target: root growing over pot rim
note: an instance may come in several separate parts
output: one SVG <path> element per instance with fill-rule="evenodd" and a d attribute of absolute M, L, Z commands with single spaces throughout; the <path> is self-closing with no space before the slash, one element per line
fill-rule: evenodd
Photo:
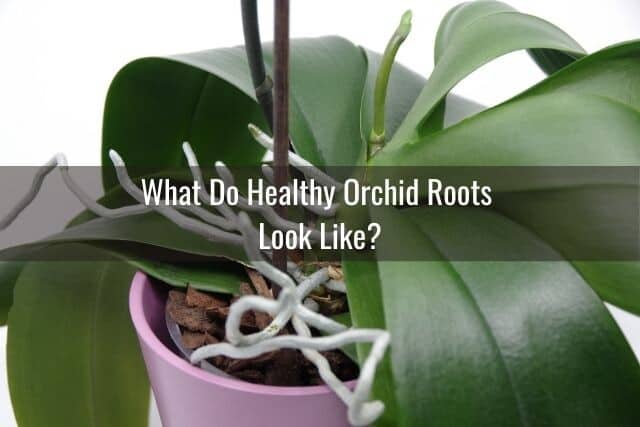
<path fill-rule="evenodd" d="M 257 244 L 258 232 L 245 211 L 237 213 L 226 204 L 215 206 L 220 216 L 198 206 L 176 208 L 157 205 L 145 205 L 144 194 L 129 177 L 125 163 L 116 151 L 111 150 L 109 154 L 122 188 L 139 203 L 111 210 L 101 205 L 87 195 L 69 173 L 67 160 L 63 154 L 56 155 L 38 171 L 28 192 L 4 218 L 0 219 L 0 230 L 6 229 L 36 197 L 46 176 L 55 169 L 59 169 L 68 188 L 90 211 L 100 217 L 117 218 L 155 211 L 183 229 L 202 236 L 211 241 L 243 246 L 254 268 L 270 281 L 280 286 L 281 290 L 276 300 L 257 295 L 244 295 L 231 305 L 225 328 L 228 343 L 217 343 L 198 348 L 191 356 L 192 363 L 220 355 L 240 359 L 252 358 L 276 350 L 286 348 L 300 350 L 304 356 L 316 366 L 322 379 L 348 407 L 348 421 L 356 427 L 373 423 L 384 411 L 384 403 L 380 401 L 368 401 L 377 366 L 383 357 L 390 342 L 390 335 L 386 330 L 349 328 L 317 312 L 317 303 L 308 297 L 312 291 L 322 285 L 335 291 L 346 292 L 346 284 L 327 266 L 307 276 L 291 260 L 287 264 L 287 272 L 276 269 L 270 262 L 271 252 L 262 253 Z M 334 350 L 349 344 L 368 342 L 373 344 L 368 356 L 362 364 L 357 384 L 352 393 L 332 371 L 329 362 L 319 351 Z M 339 191 L 343 186 L 294 152 L 289 152 L 289 162 L 306 176 L 324 185 L 333 186 Z M 244 197 L 238 205 L 242 209 L 259 213 L 274 227 L 283 231 L 299 225 L 279 217 L 273 208 L 262 206 L 250 206 Z M 240 330 L 242 316 L 249 311 L 268 313 L 273 319 L 269 325 L 255 333 L 243 334 Z M 183 149 L 195 182 L 203 183 L 203 177 L 196 156 L 189 144 L 185 141 Z M 249 124 L 249 130 L 257 141 L 269 150 L 273 150 L 273 140 L 254 126 Z M 233 184 L 233 175 L 222 162 L 216 162 L 215 168 L 221 178 L 228 184 Z M 290 322 L 297 335 L 277 335 Z M 312 337 L 310 326 L 328 334 L 322 337 Z M 203 185 L 198 196 L 204 201 L 211 199 Z M 267 179 L 273 178 L 271 169 L 264 165 L 263 172 Z M 325 215 L 333 216 L 338 206 L 333 206 Z M 316 239 L 319 231 L 311 230 Z"/>

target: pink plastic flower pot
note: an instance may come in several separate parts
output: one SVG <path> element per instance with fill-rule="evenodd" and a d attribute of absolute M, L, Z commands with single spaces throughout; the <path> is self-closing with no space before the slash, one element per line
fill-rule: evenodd
<path fill-rule="evenodd" d="M 173 352 L 164 317 L 164 310 L 167 293 L 166 287 L 153 284 L 145 274 L 139 272 L 134 276 L 129 298 L 130 313 L 136 330 L 152 387 L 164 427 L 256 427 L 260 426 L 299 427 L 337 427 L 348 426 L 345 406 L 327 386 L 292 387 L 277 387 L 252 384 L 211 374 L 191 365 Z"/>

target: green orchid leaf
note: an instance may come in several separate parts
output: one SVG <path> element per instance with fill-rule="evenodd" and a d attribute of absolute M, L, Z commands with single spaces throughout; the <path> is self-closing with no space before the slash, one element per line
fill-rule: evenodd
<path fill-rule="evenodd" d="M 237 295 L 240 293 L 239 284 L 248 279 L 243 264 L 220 257 L 207 257 L 164 249 L 152 248 L 148 246 L 129 242 L 95 241 L 81 243 L 83 248 L 90 247 L 99 250 L 104 256 L 99 260 L 112 261 L 122 261 L 154 278 L 175 287 L 184 288 L 188 286 L 205 291 Z M 35 258 L 40 256 L 44 259 L 52 255 L 64 258 L 64 254 L 72 259 L 76 259 L 73 251 L 78 247 L 78 243 L 55 243 L 40 249 Z"/>
<path fill-rule="evenodd" d="M 349 308 L 352 325 L 357 328 L 368 328 L 387 329 L 385 322 L 382 295 L 376 261 L 362 255 L 360 259 L 352 257 L 343 260 L 342 264 L 348 292 Z M 385 402 L 385 411 L 377 422 L 375 426 L 396 426 L 399 414 L 396 402 L 396 396 L 390 355 L 388 351 L 377 368 L 372 391 L 372 397 Z M 361 364 L 365 360 L 371 347 L 369 344 L 358 344 L 356 347 L 358 359 Z"/>
<path fill-rule="evenodd" d="M 531 246 L 545 246 L 544 242 L 512 222 L 490 211 L 463 209 L 412 209 L 402 212 L 384 208 L 372 210 L 372 217 L 387 229 L 393 229 L 393 237 L 380 236 L 375 244 L 380 258 L 401 241 L 435 260 L 427 262 L 379 261 L 376 265 L 383 308 L 376 316 L 384 316 L 386 326 L 392 335 L 391 356 L 394 388 L 398 407 L 397 426 L 438 425 L 491 425 L 499 418 L 504 425 L 542 424 L 553 423 L 570 425 L 578 421 L 582 425 L 635 425 L 640 419 L 640 412 L 633 403 L 640 389 L 640 368 L 622 334 L 602 303 L 568 262 L 449 262 L 447 253 L 459 251 L 459 242 L 465 240 L 468 246 L 505 254 L 528 252 Z M 366 274 L 361 276 L 356 273 L 348 277 L 350 290 L 377 284 Z M 370 300 L 362 301 L 375 309 L 381 304 L 370 291 Z M 505 232 L 492 233 L 497 228 Z"/>
<path fill-rule="evenodd" d="M 443 22 L 438 32 L 435 53 L 435 66 L 425 86 L 394 137 L 384 149 L 390 151 L 403 145 L 415 142 L 425 134 L 425 127 L 431 114 L 455 85 L 478 68 L 496 58 L 514 51 L 526 49 L 545 49 L 563 52 L 576 57 L 582 56 L 585 52 L 571 37 L 553 25 L 536 17 L 519 13 L 504 4 L 496 2 L 471 2 L 462 4 L 450 12 Z"/>
<path fill-rule="evenodd" d="M 535 61 L 542 71 L 549 75 L 553 74 L 566 67 L 581 57 L 581 56 L 575 54 L 571 54 L 560 51 L 544 49 L 529 49 L 528 52 L 529 56 Z"/>
<path fill-rule="evenodd" d="M 16 286 L 15 301 L 10 313 L 7 352 L 9 383 L 15 416 L 20 426 L 29 427 L 143 426 L 147 423 L 149 396 L 149 389 L 144 366 L 127 309 L 128 290 L 134 270 L 122 262 L 34 262 L 26 266 Z"/>
<path fill-rule="evenodd" d="M 247 280 L 247 275 L 242 264 L 220 258 L 188 256 L 189 260 L 179 261 L 166 261 L 172 259 L 183 260 L 186 254 L 169 251 L 154 252 L 154 256 L 162 260 L 145 258 L 141 255 L 146 253 L 146 249 L 142 248 L 138 245 L 127 244 L 123 245 L 115 245 L 111 243 L 94 244 L 90 245 L 96 247 L 128 263 L 132 266 L 148 275 L 172 286 L 184 288 L 188 286 L 205 291 L 239 295 L 240 291 L 239 287 L 240 283 Z M 60 246 L 56 246 L 56 250 L 61 250 Z"/>
<path fill-rule="evenodd" d="M 640 130 L 637 110 L 605 98 L 567 93 L 557 93 L 521 99 L 502 110 L 496 109 L 467 120 L 460 127 L 454 126 L 443 141 L 449 149 L 441 152 L 436 134 L 428 150 L 422 151 L 427 146 L 408 154 L 419 146 L 401 149 L 410 161 L 435 164 L 477 164 L 600 165 L 635 166 L 640 164 L 640 148 L 636 141 Z M 624 226 L 611 219 L 609 208 L 614 209 L 607 200 L 596 201 L 588 192 L 602 196 L 606 194 L 594 181 L 582 189 L 571 188 L 585 183 L 577 182 L 550 189 L 544 187 L 524 189 L 520 194 L 505 195 L 495 207 L 515 221 L 531 229 L 546 240 L 568 258 L 572 258 L 572 248 L 594 247 L 595 253 L 606 252 L 608 248 L 621 248 L 626 240 L 634 237 L 625 234 Z M 597 264 L 598 272 L 593 272 L 588 263 L 576 263 L 576 267 L 588 282 L 608 301 L 640 314 L 640 304 L 638 278 L 630 273 L 638 269 L 625 263 Z M 613 199 L 626 192 L 629 203 L 637 199 L 638 184 L 634 186 L 610 186 L 609 193 Z M 580 221 L 560 223 L 558 218 L 568 218 L 566 212 L 580 211 Z M 582 240 L 587 236 L 583 227 L 592 225 L 593 232 L 587 241 Z M 556 218 L 549 216 L 559 209 L 564 209 L 564 214 Z M 629 253 L 633 253 L 636 242 L 628 240 Z M 509 120 L 511 132 L 499 124 Z M 505 181 L 503 191 L 514 183 Z M 611 259 L 609 254 L 601 260 Z M 548 121 L 552 115 L 556 121 Z M 461 135 L 469 130 L 467 137 Z"/>
<path fill-rule="evenodd" d="M 517 12 L 514 8 L 504 3 L 496 1 L 475 1 L 461 4 L 451 9 L 445 16 L 441 22 L 436 36 L 435 55 L 435 62 L 439 60 L 452 38 L 454 38 L 459 31 L 463 31 L 466 26 L 471 24 L 478 18 L 492 14 L 510 12 Z M 544 71 L 548 74 L 552 74 L 579 58 L 575 53 L 571 54 L 561 51 L 549 49 L 529 49 L 528 53 L 540 67 Z"/>
<path fill-rule="evenodd" d="M 608 47 L 585 57 L 569 65 L 506 103 L 526 97 L 536 96 L 542 94 L 568 92 L 601 96 L 611 99 L 635 109 L 640 109 L 640 94 L 638 90 L 634 90 L 639 84 L 638 72 L 640 72 L 640 41 L 631 41 Z"/>
<path fill-rule="evenodd" d="M 104 110 L 102 151 L 103 181 L 105 191 L 115 186 L 117 182 L 108 154 L 109 149 L 117 150 L 133 172 L 133 176 L 149 175 L 157 171 L 186 165 L 181 150 L 182 141 L 189 141 L 203 165 L 212 165 L 216 159 L 231 164 L 257 164 L 265 151 L 252 140 L 246 129 L 247 123 L 251 122 L 266 127 L 261 111 L 251 97 L 252 91 L 243 50 L 237 48 L 212 51 L 169 58 L 146 58 L 137 60 L 127 65 L 116 75 L 109 89 Z"/>
<path fill-rule="evenodd" d="M 18 248 L 8 254 L 3 252 L 0 256 L 28 260 L 19 262 L 0 262 L 0 265 L 8 264 L 23 265 L 29 262 L 38 262 L 56 259 L 82 262 L 93 261 L 92 255 L 88 255 L 84 252 L 77 252 L 77 245 L 81 244 L 85 247 L 89 247 L 101 250 L 105 256 L 99 258 L 110 261 L 123 261 L 154 278 L 176 287 L 183 287 L 190 286 L 205 291 L 232 294 L 239 294 L 239 284 L 247 279 L 243 273 L 244 263 L 229 260 L 225 258 L 215 257 L 208 257 L 169 250 L 153 248 L 146 245 L 134 244 L 127 242 L 70 240 L 46 244 L 30 245 Z M 14 284 L 19 276 L 12 276 L 11 280 L 3 281 L 3 292 L 7 293 L 4 311 L 9 312 Z"/>
<path fill-rule="evenodd" d="M 515 9 L 507 4 L 497 1 L 471 1 L 458 4 L 449 10 L 442 19 L 437 30 L 434 48 L 434 63 L 438 63 L 446 51 L 452 45 L 452 41 L 463 32 L 477 20 L 490 15 L 502 13 L 517 12 Z"/>
<path fill-rule="evenodd" d="M 203 265 L 199 263 L 171 263 L 152 261 L 127 257 L 127 261 L 133 266 L 153 277 L 163 282 L 175 287 L 185 287 L 189 286 L 204 291 L 240 295 L 240 290 L 239 285 L 247 277 L 240 274 L 240 265 L 229 262 L 212 262 L 207 265 Z"/>
<path fill-rule="evenodd" d="M 640 287 L 637 280 L 640 276 L 640 262 L 631 262 L 627 261 L 617 262 L 610 261 L 604 262 L 586 262 L 574 261 L 573 264 L 576 269 L 598 294 L 604 300 L 612 304 L 637 315 L 640 315 Z"/>
<path fill-rule="evenodd" d="M 158 171 L 187 166 L 182 157 L 181 144 L 184 139 L 190 141 L 202 165 L 212 164 L 218 159 L 232 165 L 257 165 L 264 152 L 251 138 L 246 129 L 247 123 L 254 122 L 266 129 L 254 98 L 243 48 L 237 47 L 185 54 L 167 58 L 142 58 L 124 67 L 112 82 L 105 108 L 103 139 L 104 188 L 108 190 L 117 184 L 108 156 L 109 149 L 116 149 L 131 168 L 133 176 L 150 175 Z M 351 166 L 363 164 L 366 145 L 361 135 L 369 128 L 372 115 L 372 91 L 380 56 L 337 37 L 291 40 L 291 133 L 293 145 L 298 153 L 317 166 Z M 387 108 L 387 122 L 391 133 L 398 126 L 424 84 L 423 78 L 397 64 L 391 78 Z M 447 112 L 448 122 L 456 122 L 480 108 L 476 105 L 453 95 L 449 99 L 451 113 Z M 272 45 L 265 45 L 265 59 L 268 71 L 272 61 Z M 340 168 L 333 172 L 348 173 Z"/>
<path fill-rule="evenodd" d="M 21 262 L 0 262 L 0 325 L 2 326 L 6 325 L 8 313 L 12 305 L 13 299 L 13 294 L 14 286 L 25 264 Z"/>
<path fill-rule="evenodd" d="M 166 58 L 145 58 L 134 61 L 122 69 L 111 84 L 105 108 L 103 139 L 103 165 L 109 165 L 108 151 L 115 148 L 127 163 L 133 167 L 137 176 L 186 165 L 182 158 L 181 143 L 186 140 L 190 141 L 202 165 L 211 165 L 218 159 L 232 165 L 257 165 L 265 151 L 251 137 L 246 127 L 249 122 L 267 128 L 255 101 L 243 47 L 198 52 Z M 291 44 L 291 135 L 294 146 L 301 155 L 316 165 L 357 165 L 362 145 L 358 121 L 361 96 L 366 73 L 366 66 L 361 50 L 346 40 L 336 37 L 294 40 Z M 115 175 L 110 167 L 104 167 L 104 188 L 108 189 L 116 185 Z M 270 45 L 265 45 L 265 59 L 269 68 L 272 57 Z"/>
<path fill-rule="evenodd" d="M 550 244 L 567 259 L 582 259 L 575 254 L 593 254 L 589 259 L 611 260 L 616 258 L 625 261 L 571 261 L 575 268 L 600 296 L 604 300 L 640 316 L 640 263 L 636 261 L 629 261 L 631 255 L 638 253 L 637 235 L 629 230 L 629 223 L 620 218 L 620 212 L 628 212 L 630 221 L 636 221 L 637 210 L 638 186 L 610 186 L 604 192 L 602 187 L 572 188 L 557 190 L 536 191 L 535 196 L 524 192 L 500 196 L 496 209 L 531 230 Z"/>
<path fill-rule="evenodd" d="M 543 166 L 640 166 L 640 148 L 638 144 L 640 96 L 637 91 L 628 89 L 639 86 L 640 42 L 630 42 L 608 48 L 578 60 L 537 85 L 503 104 L 425 138 L 419 143 L 388 153 L 379 153 L 372 163 L 398 166 L 421 165 L 456 166 L 464 165 Z M 599 185 L 610 183 L 581 180 L 550 188 L 546 185 L 515 188 L 516 180 L 505 180 L 497 185 L 495 191 L 524 191 L 524 193 L 505 196 L 499 207 L 503 213 L 542 236 L 561 253 L 566 254 L 569 248 L 582 245 L 578 240 L 584 233 L 575 222 L 553 231 L 548 227 L 555 222 L 548 220 L 549 209 L 523 209 L 529 196 L 531 205 L 543 200 L 552 200 L 570 210 L 584 206 L 585 197 L 580 197 L 579 192 L 597 191 Z M 638 269 L 631 263 L 581 263 L 575 263 L 576 268 L 604 299 L 640 314 L 638 277 L 630 274 Z M 607 220 L 595 204 L 590 210 L 591 218 L 582 217 L 580 224 L 592 224 L 602 237 L 596 240 L 606 251 L 608 239 L 615 245 L 622 240 L 611 237 L 619 235 L 615 224 Z M 628 191 L 630 200 L 634 200 L 635 187 L 611 186 L 611 192 Z M 586 186 L 581 190 L 570 187 Z"/>
<path fill-rule="evenodd" d="M 637 137 L 640 127 L 637 110 L 617 101 L 596 95 L 564 91 L 528 97 L 485 111 L 449 128 L 423 138 L 419 143 L 406 145 L 397 150 L 380 152 L 373 160 L 373 166 L 635 166 L 640 164 L 640 153 L 637 142 Z M 500 191 L 510 190 L 511 183 L 506 182 Z"/>
<path fill-rule="evenodd" d="M 332 319 L 337 322 L 347 327 L 351 327 L 352 325 L 351 316 L 349 312 L 344 312 L 346 313 L 342 313 L 335 315 L 331 316 Z"/>
<path fill-rule="evenodd" d="M 166 249 L 183 253 L 202 256 L 221 257 L 238 260 L 243 260 L 246 256 L 240 247 L 212 242 L 198 235 L 185 231 L 167 219 L 155 213 L 148 213 L 139 215 L 113 219 L 107 218 L 100 218 L 89 221 L 70 228 L 34 243 L 3 250 L 0 254 L 0 259 L 19 259 L 23 257 L 29 258 L 29 252 L 44 247 L 54 244 L 81 243 L 97 243 L 112 242 L 121 244 L 126 243 L 135 243 L 145 245 L 151 249 L 156 248 Z"/>

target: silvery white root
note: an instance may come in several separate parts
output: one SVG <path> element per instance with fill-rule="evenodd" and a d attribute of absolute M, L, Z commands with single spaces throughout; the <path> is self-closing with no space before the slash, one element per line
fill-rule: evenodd
<path fill-rule="evenodd" d="M 281 230 L 298 230 L 300 224 L 281 218 L 271 206 L 261 205 L 253 205 L 244 197 L 240 195 L 238 198 L 238 207 L 246 211 L 258 212 L 274 227 Z M 204 180 L 197 158 L 188 142 L 184 142 L 182 147 L 192 173 L 195 182 L 203 184 Z M 226 165 L 222 162 L 218 161 L 214 166 L 219 176 L 228 187 L 235 185 L 233 176 Z M 228 219 L 236 216 L 233 212 L 225 203 L 219 207 L 222 214 Z M 318 230 L 302 227 L 305 232 L 309 229 L 311 240 L 316 242 L 321 239 L 321 235 Z M 208 203 L 210 196 L 204 185 L 200 185 L 200 197 L 203 202 Z M 325 241 L 330 242 L 332 239 L 330 235 L 326 235 Z"/>
<path fill-rule="evenodd" d="M 63 180 L 67 187 L 86 208 L 97 216 L 108 218 L 119 218 L 147 213 L 149 212 L 149 207 L 143 204 L 137 204 L 113 209 L 102 206 L 90 197 L 73 178 L 70 173 L 68 164 L 65 154 L 58 153 L 36 172 L 32 185 L 25 195 L 14 207 L 0 222 L 0 230 L 3 230 L 12 224 L 19 215 L 36 197 L 47 175 L 57 168 L 59 169 Z M 208 223 L 222 228 L 228 230 L 230 226 L 229 222 L 218 216 L 212 214 L 207 210 L 197 206 L 193 206 L 188 208 L 192 213 L 204 221 Z M 187 209 L 183 207 L 179 208 L 183 210 Z"/>
<path fill-rule="evenodd" d="M 181 213 L 177 210 L 169 206 L 153 205 L 149 205 L 149 209 L 156 212 L 165 217 L 177 225 L 186 230 L 202 236 L 209 240 L 238 245 L 242 244 L 242 238 L 236 234 L 225 231 Z M 129 177 L 124 161 L 115 150 L 110 150 L 109 155 L 114 166 L 118 180 L 125 191 L 140 203 L 144 203 L 145 199 L 143 193 Z"/>
<path fill-rule="evenodd" d="M 384 330 L 349 328 L 317 312 L 317 303 L 306 296 L 320 285 L 339 292 L 346 292 L 344 281 L 331 279 L 327 268 L 322 268 L 307 277 L 294 262 L 287 262 L 287 273 L 276 269 L 261 252 L 257 244 L 258 232 L 245 212 L 236 213 L 226 203 L 216 206 L 219 216 L 197 206 L 176 208 L 166 206 L 144 205 L 144 194 L 129 177 L 124 160 L 112 149 L 109 154 L 115 168 L 117 177 L 123 189 L 139 203 L 111 210 L 102 206 L 89 197 L 69 174 L 66 158 L 60 153 L 39 169 L 28 192 L 4 218 L 0 219 L 0 230 L 6 229 L 35 198 L 48 174 L 56 168 L 60 169 L 65 184 L 87 209 L 100 217 L 117 218 L 155 211 L 180 227 L 214 241 L 243 246 L 254 268 L 269 280 L 281 287 L 277 301 L 256 295 L 243 296 L 231 305 L 225 327 L 228 343 L 220 343 L 201 347 L 192 353 L 191 360 L 194 364 L 218 354 L 234 358 L 250 358 L 282 348 L 299 349 L 317 368 L 322 379 L 348 407 L 348 421 L 355 426 L 364 426 L 373 422 L 385 411 L 382 401 L 368 401 L 377 366 L 383 357 L 390 342 L 390 334 Z M 331 371 L 328 361 L 318 352 L 337 349 L 349 344 L 367 342 L 373 343 L 370 353 L 362 365 L 356 387 L 352 392 Z M 240 330 L 240 321 L 243 314 L 249 310 L 265 312 L 273 317 L 271 324 L 259 332 L 245 335 Z M 314 178 L 323 185 L 331 185 L 339 189 L 343 186 L 294 153 L 289 153 L 289 160 L 293 166 L 301 169 L 305 176 Z M 250 209 L 244 198 L 240 208 L 257 211 L 276 228 L 291 229 L 292 224 L 276 215 L 274 210 L 269 208 Z M 203 182 L 202 174 L 196 157 L 188 143 L 184 143 L 183 149 L 195 181 Z M 271 139 L 251 124 L 250 129 L 256 140 L 270 150 L 274 149 Z M 223 163 L 216 163 L 216 171 L 228 185 L 233 184 L 233 176 Z M 277 335 L 289 321 L 298 335 Z M 329 334 L 323 337 L 312 337 L 309 326 Z M 199 197 L 209 201 L 210 196 L 201 184 Z M 196 219 L 181 212 L 191 213 Z M 266 169 L 267 179 L 271 169 Z"/>
<path fill-rule="evenodd" d="M 244 196 L 238 196 L 238 207 L 246 211 L 251 211 L 260 213 L 271 225 L 280 230 L 292 230 L 297 231 L 299 228 L 299 223 L 287 220 L 279 216 L 275 210 L 271 206 L 263 205 L 252 205 Z M 227 166 L 223 162 L 219 161 L 214 165 L 218 174 L 225 183 L 225 185 L 230 186 L 234 185 L 234 180 L 232 175 Z M 303 231 L 310 231 L 310 239 L 315 242 L 321 240 L 321 231 L 303 226 Z M 331 234 L 325 235 L 325 241 L 330 242 L 333 240 Z"/>
<path fill-rule="evenodd" d="M 36 172 L 31 186 L 27 192 L 19 202 L 0 221 L 0 230 L 3 230 L 10 226 L 20 214 L 23 211 L 28 207 L 35 198 L 40 190 L 46 177 L 50 173 L 57 168 L 60 170 L 63 180 L 69 189 L 87 209 L 99 216 L 111 218 L 116 218 L 148 212 L 148 208 L 143 205 L 138 205 L 128 206 L 116 209 L 105 208 L 97 203 L 90 197 L 83 190 L 73 179 L 69 173 L 66 157 L 62 153 L 58 153 L 52 158 Z"/>
<path fill-rule="evenodd" d="M 303 302 L 303 305 L 308 309 L 315 312 L 318 312 L 320 308 L 319 304 L 314 300 L 311 298 L 305 298 Z"/>
<path fill-rule="evenodd" d="M 324 186 L 335 187 L 337 191 L 341 191 L 343 188 L 343 184 L 337 181 L 317 168 L 305 159 L 293 152 L 289 152 L 289 155 L 288 159 L 290 164 L 304 174 L 307 178 L 313 178 Z M 268 150 L 273 152 L 274 146 L 273 139 L 263 132 L 256 126 L 250 123 L 248 127 L 255 140 Z"/>
<path fill-rule="evenodd" d="M 324 285 L 326 288 L 335 292 L 347 293 L 346 285 L 345 285 L 344 281 L 335 280 L 331 279 L 333 280 L 328 280 Z"/>

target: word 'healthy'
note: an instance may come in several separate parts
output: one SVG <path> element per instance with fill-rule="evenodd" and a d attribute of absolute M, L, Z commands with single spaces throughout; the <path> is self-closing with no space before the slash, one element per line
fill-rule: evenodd
<path fill-rule="evenodd" d="M 247 203 L 252 206 L 309 206 L 320 207 L 327 211 L 331 210 L 337 202 L 349 206 L 420 206 L 421 200 L 428 206 L 466 206 L 487 207 L 493 204 L 491 186 L 481 185 L 474 179 L 470 185 L 454 186 L 444 184 L 441 179 L 431 178 L 424 181 L 413 179 L 406 183 L 400 178 L 396 183 L 387 178 L 379 185 L 364 184 L 356 179 L 347 179 L 339 195 L 335 186 L 326 186 L 319 184 L 313 179 L 306 180 L 294 178 L 290 185 L 278 188 L 259 178 L 247 180 L 246 193 Z M 201 206 L 202 202 L 199 196 L 203 186 L 196 181 L 188 185 L 176 185 L 166 178 L 142 179 L 141 183 L 146 205 L 187 206 Z M 209 205 L 218 206 L 225 204 L 229 206 L 237 206 L 241 196 L 240 190 L 234 185 L 226 185 L 223 180 L 215 178 L 210 180 L 208 191 L 210 195 Z M 420 188 L 421 181 L 425 184 L 425 188 Z"/>

